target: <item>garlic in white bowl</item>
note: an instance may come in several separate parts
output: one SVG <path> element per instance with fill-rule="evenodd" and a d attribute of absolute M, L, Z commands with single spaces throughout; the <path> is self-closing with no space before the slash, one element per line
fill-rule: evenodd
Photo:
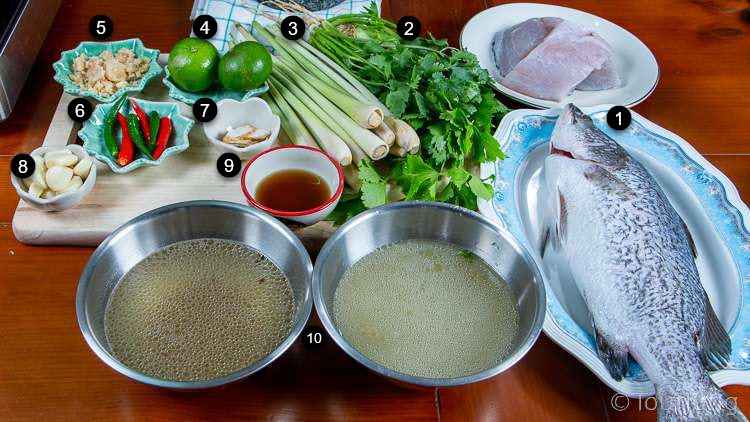
<path fill-rule="evenodd" d="M 35 208 L 51 211 L 58 211 L 70 208 L 78 203 L 93 187 L 96 176 L 96 167 L 90 156 L 78 145 L 69 145 L 61 147 L 42 147 L 34 150 L 31 154 L 35 164 L 34 174 L 22 180 L 13 174 L 12 183 L 18 194 L 26 203 Z"/>

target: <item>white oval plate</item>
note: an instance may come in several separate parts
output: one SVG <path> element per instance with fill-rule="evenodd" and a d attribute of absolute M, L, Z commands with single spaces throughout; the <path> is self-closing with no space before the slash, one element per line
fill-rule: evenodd
<path fill-rule="evenodd" d="M 583 109 L 592 116 L 596 125 L 623 146 L 651 172 L 689 228 L 698 249 L 697 265 L 702 283 L 720 320 L 728 330 L 732 345 L 732 354 L 727 368 L 710 374 L 718 385 L 737 384 L 750 385 L 750 245 L 750 213 L 731 181 L 704 158 L 686 141 L 633 112 L 633 121 L 628 129 L 617 132 L 606 125 L 606 113 L 611 105 Z M 495 176 L 493 201 L 480 201 L 479 208 L 482 213 L 505 227 L 534 250 L 539 231 L 538 210 L 539 175 L 544 158 L 548 155 L 549 140 L 559 109 L 549 110 L 517 110 L 506 115 L 495 134 L 507 156 L 505 160 L 482 165 L 481 178 Z M 554 255 L 543 260 L 536 253 L 536 258 L 544 267 L 547 298 L 547 310 L 543 329 L 548 336 L 578 359 L 613 390 L 631 397 L 653 396 L 654 388 L 647 376 L 635 362 L 631 363 L 630 372 L 622 381 L 615 381 L 598 358 L 588 310 L 572 280 L 564 272 L 558 272 Z"/>
<path fill-rule="evenodd" d="M 552 108 L 560 105 L 553 101 L 539 99 L 525 95 L 505 87 L 498 82 L 499 76 L 491 54 L 492 39 L 497 32 L 531 18 L 544 17 L 559 17 L 593 29 L 612 46 L 615 53 L 616 65 L 626 84 L 622 88 L 599 91 L 575 91 L 559 104 L 574 103 L 580 107 L 586 107 L 604 104 L 613 104 L 631 107 L 645 100 L 655 90 L 659 77 L 659 68 L 655 57 L 648 47 L 635 36 L 618 25 L 591 14 L 566 7 L 528 3 L 514 3 L 497 6 L 486 10 L 474 16 L 464 27 L 461 33 L 459 43 L 462 48 L 475 54 L 483 68 L 489 71 L 495 82 L 494 87 L 504 94 L 520 102 L 536 108 Z"/>

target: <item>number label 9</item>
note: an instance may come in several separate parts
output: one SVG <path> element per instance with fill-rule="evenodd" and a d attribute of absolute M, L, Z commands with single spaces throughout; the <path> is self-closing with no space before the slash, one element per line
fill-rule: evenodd
<path fill-rule="evenodd" d="M 217 163 L 217 170 L 221 176 L 229 178 L 236 176 L 240 171 L 241 165 L 241 161 L 239 157 L 235 154 L 231 153 L 224 153 L 218 158 Z"/>

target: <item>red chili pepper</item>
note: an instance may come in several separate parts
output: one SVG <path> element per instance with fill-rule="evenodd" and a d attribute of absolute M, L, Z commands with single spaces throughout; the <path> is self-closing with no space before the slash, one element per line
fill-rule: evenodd
<path fill-rule="evenodd" d="M 122 135 L 122 139 L 117 158 L 117 161 L 120 166 L 124 166 L 133 161 L 134 153 L 134 148 L 132 139 L 127 128 L 127 120 L 122 113 L 117 113 L 117 120 L 121 129 Z"/>
<path fill-rule="evenodd" d="M 147 143 L 151 143 L 151 136 L 150 123 L 149 118 L 134 98 L 129 98 L 131 107 L 135 113 L 139 121 L 142 132 L 145 139 Z"/>
<path fill-rule="evenodd" d="M 172 123 L 170 118 L 165 116 L 160 119 L 160 124 L 156 143 L 156 147 L 152 155 L 154 159 L 158 159 L 166 148 L 171 134 L 172 128 Z"/>

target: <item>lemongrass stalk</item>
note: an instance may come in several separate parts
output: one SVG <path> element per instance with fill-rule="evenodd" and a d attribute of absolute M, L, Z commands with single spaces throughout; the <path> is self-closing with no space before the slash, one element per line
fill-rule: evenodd
<path fill-rule="evenodd" d="M 316 56 L 301 46 L 300 41 L 291 41 L 286 39 L 278 32 L 278 28 L 274 26 L 269 29 L 257 23 L 252 26 L 267 37 L 273 37 L 276 44 L 292 57 L 304 68 L 308 68 L 312 71 L 319 74 L 323 79 L 327 79 L 346 92 L 354 94 L 352 91 L 356 91 L 356 97 L 360 98 L 362 94 L 356 86 L 351 81 L 356 79 L 346 72 L 343 76 L 333 68 L 327 65 Z M 340 66 L 339 70 L 344 70 Z"/>
<path fill-rule="evenodd" d="M 353 120 L 359 125 L 364 128 L 373 129 L 381 125 L 384 117 L 381 108 L 363 103 L 351 96 L 318 81 L 314 75 L 309 75 L 319 83 L 309 84 L 314 87 L 316 91 L 323 95 L 349 116 Z M 277 65 L 287 72 L 287 74 L 295 75 L 294 71 L 282 61 L 276 61 Z"/>
<path fill-rule="evenodd" d="M 279 74 L 279 70 L 275 70 L 272 77 L 280 79 L 278 83 L 283 84 L 295 94 L 301 100 L 307 102 L 312 111 L 318 113 L 318 117 L 323 116 L 327 117 L 325 124 L 349 147 L 352 157 L 352 161 L 355 165 L 368 156 L 351 136 L 337 121 L 322 110 L 318 104 L 311 100 L 305 92 L 301 91 L 291 82 Z"/>
<path fill-rule="evenodd" d="M 391 146 L 389 151 L 391 155 L 393 155 L 399 157 L 404 157 L 408 152 L 407 150 L 396 144 L 395 144 Z"/>
<path fill-rule="evenodd" d="M 374 129 L 373 128 L 373 132 L 379 137 L 390 147 L 394 144 L 395 140 L 395 134 L 387 124 L 383 123 L 381 125 Z"/>
<path fill-rule="evenodd" d="M 419 146 L 420 142 L 419 137 L 412 127 L 405 122 L 392 116 L 386 116 L 384 119 L 385 123 L 394 131 L 396 138 L 396 144 L 398 145 L 407 151 Z"/>
<path fill-rule="evenodd" d="M 340 125 L 349 135 L 364 151 L 367 155 L 374 160 L 378 160 L 384 158 L 388 153 L 388 148 L 384 141 L 379 138 L 370 131 L 359 126 L 348 116 L 327 99 L 323 96 L 318 94 L 314 87 L 300 77 L 286 72 L 284 68 L 277 68 L 280 72 L 277 71 L 273 76 L 277 77 L 300 98 L 306 95 L 310 102 L 318 105 L 321 111 L 336 124 Z"/>
<path fill-rule="evenodd" d="M 278 144 L 281 145 L 293 145 L 295 144 L 284 129 L 283 130 L 283 126 L 279 131 L 277 139 L 278 139 Z"/>
<path fill-rule="evenodd" d="M 323 123 L 307 106 L 282 84 L 269 81 L 269 88 L 278 95 L 282 96 L 294 110 L 297 110 L 299 116 L 322 149 L 335 159 L 342 165 L 349 165 L 352 161 L 352 155 L 350 150 L 344 141 Z"/>
<path fill-rule="evenodd" d="M 280 117 L 282 128 L 291 140 L 293 144 L 320 148 L 313 137 L 294 111 L 288 104 L 281 95 L 274 96 L 272 91 L 270 94 L 264 95 L 264 98 L 271 108 L 273 112 Z"/>

